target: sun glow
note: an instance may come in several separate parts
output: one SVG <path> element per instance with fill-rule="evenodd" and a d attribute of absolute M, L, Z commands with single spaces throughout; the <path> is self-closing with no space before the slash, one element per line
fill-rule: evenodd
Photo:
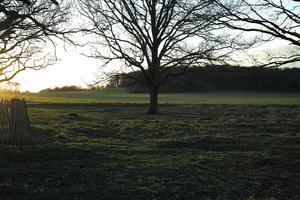
<path fill-rule="evenodd" d="M 81 54 L 80 50 L 72 48 L 67 49 L 67 52 L 61 48 L 58 54 L 60 60 L 54 65 L 41 70 L 36 71 L 32 70 L 28 70 L 20 73 L 17 77 L 11 81 L 20 83 L 20 91 L 25 92 L 23 91 L 37 92 L 43 89 L 48 88 L 60 87 L 68 85 L 73 85 L 80 86 L 84 88 L 88 86 L 94 80 L 99 73 L 99 67 L 101 66 L 101 62 L 86 57 Z M 276 52 L 288 52 L 289 45 L 285 42 L 280 40 L 276 40 L 267 44 L 262 45 L 254 49 L 249 50 L 248 52 L 253 55 L 262 56 L 262 52 L 269 50 Z M 112 66 L 107 66 L 106 71 L 112 70 L 116 70 L 117 62 Z M 246 58 L 242 56 L 239 58 L 242 66 Z"/>
<path fill-rule="evenodd" d="M 20 90 L 23 91 L 37 92 L 43 89 L 48 88 L 59 87 L 67 85 L 76 85 L 84 87 L 94 79 L 97 71 L 97 62 L 89 59 L 84 56 L 80 55 L 79 51 L 70 52 L 64 53 L 60 61 L 59 61 L 54 65 L 38 71 L 30 70 L 20 73 L 13 81 L 21 83 Z"/>

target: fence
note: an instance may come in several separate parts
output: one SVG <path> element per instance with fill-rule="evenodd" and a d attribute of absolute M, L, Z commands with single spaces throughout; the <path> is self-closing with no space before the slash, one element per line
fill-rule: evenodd
<path fill-rule="evenodd" d="M 16 99 L 12 99 L 10 100 L 1 100 L 0 103 L 0 144 L 15 145 L 20 145 L 32 143 L 31 142 L 30 125 L 27 110 L 26 104 L 25 100 Z"/>

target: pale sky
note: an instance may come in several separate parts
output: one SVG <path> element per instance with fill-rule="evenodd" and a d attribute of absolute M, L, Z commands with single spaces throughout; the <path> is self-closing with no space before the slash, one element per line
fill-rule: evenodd
<path fill-rule="evenodd" d="M 91 83 L 95 80 L 98 70 L 101 65 L 100 61 L 93 60 L 84 56 L 80 54 L 83 49 L 72 47 L 68 47 L 66 52 L 62 47 L 58 47 L 59 57 L 60 61 L 59 61 L 54 65 L 38 71 L 28 70 L 17 75 L 12 81 L 15 82 L 19 82 L 21 85 L 21 91 L 25 91 L 28 90 L 32 92 L 37 92 L 40 90 L 47 88 L 59 87 L 67 85 L 75 85 L 85 87 L 87 87 L 87 84 Z M 271 44 L 264 45 L 259 48 L 261 50 L 269 49 L 273 49 L 277 52 L 283 52 L 287 51 L 288 47 L 282 47 L 287 43 L 278 41 Z M 252 51 L 255 55 L 260 55 L 258 49 Z M 248 33 L 252 36 L 254 34 Z M 81 38 L 85 40 L 87 38 Z"/>
<path fill-rule="evenodd" d="M 57 86 L 74 85 L 85 87 L 87 87 L 87 84 L 92 82 L 95 78 L 99 64 L 99 62 L 86 57 L 80 54 L 80 50 L 76 50 L 75 48 L 71 48 L 66 52 L 61 49 L 59 57 L 61 59 L 54 65 L 38 71 L 33 70 L 29 70 L 22 72 L 14 79 L 12 81 L 21 83 L 21 91 L 25 91 L 28 90 L 32 92 L 37 92 L 45 88 L 52 88 Z"/>
<path fill-rule="evenodd" d="M 21 85 L 21 91 L 25 91 L 28 90 L 32 92 L 37 92 L 41 90 L 46 88 L 50 88 L 59 87 L 67 85 L 75 85 L 79 86 L 86 87 L 88 83 L 92 83 L 95 79 L 97 73 L 99 73 L 98 69 L 101 65 L 99 61 L 91 59 L 81 55 L 81 50 L 71 47 L 66 50 L 59 49 L 60 55 L 57 56 L 61 59 L 54 65 L 38 71 L 30 70 L 20 73 L 16 78 L 11 81 L 15 82 L 19 82 Z M 284 42 L 277 42 L 272 44 L 264 45 L 259 48 L 264 50 L 268 48 L 273 48 L 277 51 L 280 49 L 286 50 L 287 48 Z M 257 50 L 253 51 L 257 53 Z"/>

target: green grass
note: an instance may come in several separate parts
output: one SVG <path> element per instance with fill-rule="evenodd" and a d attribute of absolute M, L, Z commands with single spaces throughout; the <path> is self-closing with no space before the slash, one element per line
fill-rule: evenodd
<path fill-rule="evenodd" d="M 300 104 L 300 93 L 290 93 L 268 92 L 210 92 L 206 93 L 183 93 L 161 94 L 159 96 L 159 103 L 164 104 L 168 103 L 169 104 Z M 7 98 L 16 97 L 20 98 L 31 99 L 35 102 L 62 103 L 149 103 L 149 98 L 148 94 L 136 94 L 128 93 L 125 89 L 117 88 L 115 89 L 107 89 L 99 91 L 62 92 L 54 92 L 38 94 L 34 93 L 0 93 L 0 98 Z"/>
<path fill-rule="evenodd" d="M 29 106 L 29 113 L 37 145 L 18 148 L 0 145 L 0 200 L 30 200 L 41 199 L 45 200 L 82 199 L 90 200 L 107 199 L 130 199 L 134 200 L 175 199 L 248 200 L 300 200 L 300 170 L 300 105 L 223 105 L 217 104 L 203 105 L 161 105 L 161 115 L 146 115 L 147 105 L 139 104 L 37 104 Z"/>

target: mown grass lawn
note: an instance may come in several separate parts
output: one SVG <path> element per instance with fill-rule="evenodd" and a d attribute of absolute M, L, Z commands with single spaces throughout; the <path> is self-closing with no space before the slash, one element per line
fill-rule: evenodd
<path fill-rule="evenodd" d="M 204 92 L 202 93 L 167 93 L 159 94 L 159 103 L 162 104 L 254 104 L 258 105 L 273 104 L 300 104 L 300 93 L 276 92 Z M 125 88 L 111 88 L 109 89 L 105 89 L 98 91 L 86 91 L 64 92 L 35 93 L 8 93 L 0 92 L 0 98 L 11 98 L 15 97 L 20 98 L 30 99 L 34 102 L 55 103 L 140 103 L 149 103 L 149 95 L 145 93 L 129 93 Z"/>
<path fill-rule="evenodd" d="M 70 199 L 126 199 L 141 200 L 168 199 L 255 200 L 280 200 L 284 199 L 295 200 L 300 199 L 300 105 L 223 105 L 219 104 L 199 105 L 161 105 L 161 115 L 146 115 L 147 105 L 139 104 L 39 104 L 29 106 L 29 112 L 37 145 L 18 148 L 0 145 L 0 199 L 18 200 L 51 199 L 55 200 Z"/>

